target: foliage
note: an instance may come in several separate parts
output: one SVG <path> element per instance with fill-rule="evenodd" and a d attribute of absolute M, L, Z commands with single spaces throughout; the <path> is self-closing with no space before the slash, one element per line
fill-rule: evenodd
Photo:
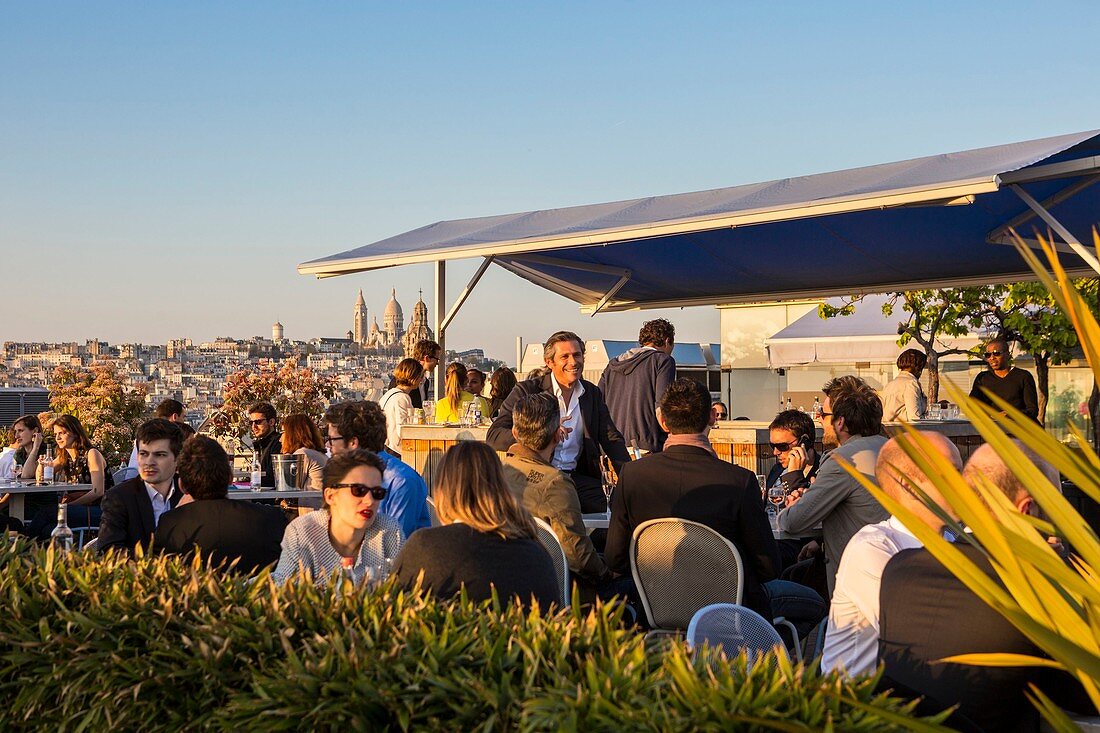
<path fill-rule="evenodd" d="M 124 384 L 113 364 L 97 364 L 87 368 L 63 365 L 54 370 L 50 387 L 50 406 L 54 413 L 72 415 L 79 419 L 95 445 L 104 455 L 110 467 L 131 453 L 135 430 L 146 415 L 145 386 L 130 387 Z"/>
<path fill-rule="evenodd" d="M 299 366 L 299 359 L 294 357 L 285 360 L 280 367 L 275 361 L 262 361 L 258 367 L 245 367 L 228 376 L 223 389 L 223 405 L 221 409 L 227 420 L 215 422 L 212 432 L 217 437 L 229 436 L 239 438 L 247 432 L 247 408 L 255 402 L 266 401 L 274 405 L 280 416 L 299 413 L 306 414 L 319 423 L 328 402 L 336 396 L 338 389 L 335 377 L 316 373 L 311 368 Z"/>
<path fill-rule="evenodd" d="M 607 606 L 583 614 L 577 607 L 543 615 L 500 602 L 438 601 L 388 585 L 362 594 L 346 583 L 335 588 L 292 582 L 278 588 L 263 574 L 255 583 L 210 572 L 199 563 L 169 557 L 129 561 L 114 554 L 102 559 L 86 552 L 63 558 L 20 541 L 0 544 L 0 695 L 5 699 L 5 726 L 22 730 L 255 731 L 425 729 L 474 730 L 847 730 L 940 730 L 933 723 L 907 717 L 912 704 L 874 694 L 875 678 L 853 680 L 819 674 L 816 665 L 747 665 L 744 658 L 724 659 L 707 650 L 693 658 L 679 643 L 660 653 L 646 648 L 643 638 L 621 628 L 620 614 Z"/>
<path fill-rule="evenodd" d="M 927 353 L 928 397 L 931 402 L 939 400 L 939 358 L 949 354 L 967 354 L 967 350 L 948 347 L 941 342 L 940 338 L 964 336 L 982 326 L 982 306 L 988 296 L 988 288 L 978 286 L 954 289 L 905 291 L 890 293 L 882 308 L 883 315 L 891 316 L 899 304 L 907 319 L 898 323 L 898 346 L 904 346 L 913 340 Z M 853 312 L 855 303 L 863 300 L 861 296 L 851 298 L 838 307 L 823 303 L 819 307 L 820 318 L 849 315 Z"/>
<path fill-rule="evenodd" d="M 1033 496 L 1049 522 L 1020 514 L 999 489 L 986 480 L 969 487 L 957 470 L 914 432 L 916 446 L 906 451 L 962 519 L 955 529 L 969 528 L 987 556 L 1002 584 L 996 583 L 938 533 L 859 474 L 852 471 L 889 511 L 898 517 L 951 572 L 1052 658 L 969 655 L 951 660 L 984 665 L 1046 665 L 1064 670 L 1078 678 L 1095 705 L 1100 706 L 1100 549 L 1100 538 L 1044 475 L 1008 438 L 1015 435 L 1094 501 L 1100 501 L 1100 459 L 1080 432 L 1074 430 L 1071 444 L 1065 446 L 1024 415 L 992 395 L 995 406 L 986 406 L 949 387 L 951 392 L 981 434 Z M 1050 270 L 1019 240 L 1016 246 L 1074 329 L 1095 377 L 1100 377 L 1100 328 L 1087 299 L 1076 289 L 1060 265 L 1055 248 L 1040 239 Z M 1061 537 L 1076 552 L 1068 565 L 1048 545 L 1045 534 Z M 1066 721 L 1039 695 L 1032 700 L 1053 725 L 1064 730 Z"/>

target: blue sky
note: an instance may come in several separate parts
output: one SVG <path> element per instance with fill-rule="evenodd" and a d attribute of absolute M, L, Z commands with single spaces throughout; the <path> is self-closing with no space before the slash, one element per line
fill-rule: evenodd
<path fill-rule="evenodd" d="M 441 220 L 706 189 L 1100 128 L 1095 40 L 1100 29 L 1100 3 L 891 3 L 93 3 L 6 2 L 0 8 L 0 247 L 9 289 L 0 340 L 78 340 L 98 336 L 116 342 L 269 334 L 272 321 L 281 320 L 290 339 L 341 334 L 349 328 L 356 290 L 363 287 L 370 312 L 380 314 L 392 286 L 409 315 L 419 287 L 432 288 L 427 264 L 319 281 L 296 274 L 295 265 Z M 675 320 L 681 340 L 718 340 L 718 315 L 713 308 L 582 317 L 574 304 L 492 267 L 447 334 L 450 347 L 484 346 L 493 356 L 512 358 L 516 335 L 532 342 L 559 328 L 574 328 L 586 338 L 632 338 L 641 321 L 660 313 Z M 465 260 L 447 269 L 452 298 L 477 265 Z M 34 305 L 17 301 L 25 281 L 42 300 Z"/>

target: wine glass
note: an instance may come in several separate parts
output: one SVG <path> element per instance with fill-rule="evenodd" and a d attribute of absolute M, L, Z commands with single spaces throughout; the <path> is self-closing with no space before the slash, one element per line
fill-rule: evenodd
<path fill-rule="evenodd" d="M 600 456 L 601 480 L 601 487 L 605 495 L 608 516 L 610 516 L 611 508 L 611 497 L 615 487 L 615 480 L 613 467 L 608 456 Z"/>
<path fill-rule="evenodd" d="M 778 516 L 786 499 L 786 493 L 781 483 L 767 489 L 767 499 L 771 506 L 771 510 L 768 513 L 771 526 L 773 530 L 778 529 Z"/>
<path fill-rule="evenodd" d="M 11 475 L 13 487 L 18 488 L 22 488 L 22 477 L 23 465 L 16 461 L 12 463 L 11 471 Z"/>

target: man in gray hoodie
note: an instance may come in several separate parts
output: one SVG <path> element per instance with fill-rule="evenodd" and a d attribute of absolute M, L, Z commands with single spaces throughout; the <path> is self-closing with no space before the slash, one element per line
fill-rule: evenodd
<path fill-rule="evenodd" d="M 671 355 L 674 347 L 675 330 L 673 325 L 665 319 L 656 319 L 644 323 L 639 334 L 639 347 L 633 348 L 611 361 L 605 369 L 599 383 L 613 421 L 622 433 L 627 445 L 634 444 L 643 451 L 657 452 L 661 450 L 667 436 L 657 420 L 656 410 L 667 388 L 676 378 L 676 364 Z"/>

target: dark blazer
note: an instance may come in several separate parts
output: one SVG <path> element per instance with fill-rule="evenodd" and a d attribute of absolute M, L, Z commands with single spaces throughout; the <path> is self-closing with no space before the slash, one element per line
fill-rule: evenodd
<path fill-rule="evenodd" d="M 759 487 L 754 475 L 745 469 L 721 460 L 704 448 L 682 445 L 666 446 L 663 452 L 647 455 L 623 466 L 619 474 L 619 482 L 612 496 L 612 509 L 604 558 L 611 570 L 626 575 L 630 573 L 629 547 L 635 527 L 651 519 L 674 517 L 697 522 L 706 525 L 734 543 L 742 557 L 745 573 L 743 604 L 768 619 L 772 618 L 769 601 L 760 584 L 777 578 L 780 567 L 778 549 L 767 518 Z"/>
<path fill-rule="evenodd" d="M 616 469 L 630 460 L 623 437 L 612 421 L 601 391 L 595 384 L 581 379 L 585 392 L 579 400 L 585 431 L 582 451 L 578 459 L 576 471 L 597 479 L 601 478 L 599 463 L 600 447 L 609 456 Z M 524 396 L 541 392 L 553 393 L 553 374 L 548 374 L 543 377 L 519 382 L 505 400 L 487 433 L 487 444 L 499 451 L 506 451 L 515 442 L 511 432 L 513 425 L 512 411 L 517 402 Z"/>
<path fill-rule="evenodd" d="M 1036 684 L 1060 705 L 1086 714 L 1089 702 L 1079 684 L 1064 673 L 1038 667 L 983 667 L 935 661 L 951 655 L 994 652 L 1047 656 L 1003 617 L 976 596 L 924 548 L 900 551 L 887 563 L 881 578 L 879 658 L 885 665 L 885 676 L 880 686 L 910 697 L 925 696 L 921 714 L 941 711 L 956 703 L 961 707 L 946 723 L 954 727 L 994 731 L 1038 731 L 1038 714 L 1025 695 L 1029 681 Z M 989 575 L 994 576 L 992 568 L 976 546 L 960 542 L 956 546 Z"/>
<path fill-rule="evenodd" d="M 169 554 L 188 554 L 199 548 L 205 558 L 218 565 L 240 559 L 234 571 L 251 574 L 278 561 L 281 551 L 281 543 L 287 523 L 286 515 L 277 507 L 259 505 L 249 501 L 224 498 L 199 500 L 183 505 L 164 514 L 155 532 L 153 547 Z"/>
<path fill-rule="evenodd" d="M 101 503 L 102 513 L 96 548 L 101 553 L 114 547 L 131 554 L 138 544 L 146 551 L 156 529 L 154 522 L 153 509 L 143 479 L 139 476 L 123 482 L 107 490 Z M 169 503 L 174 507 L 182 496 L 174 481 Z"/>

